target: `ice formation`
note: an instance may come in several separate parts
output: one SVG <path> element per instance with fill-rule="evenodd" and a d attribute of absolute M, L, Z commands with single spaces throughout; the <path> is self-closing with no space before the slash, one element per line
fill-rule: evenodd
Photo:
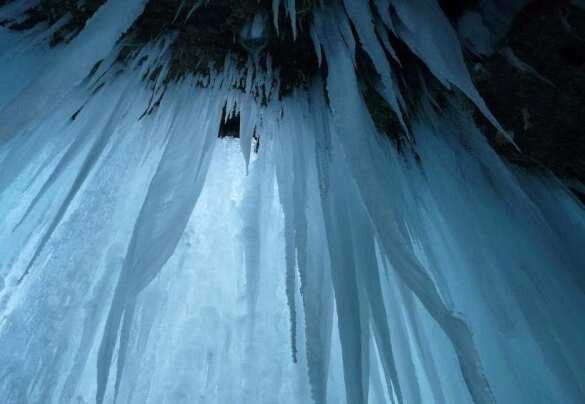
<path fill-rule="evenodd" d="M 445 86 L 458 88 L 499 128 L 468 76 L 456 35 L 434 0 L 334 1 L 315 8 L 311 36 L 329 74 L 280 99 L 278 72 L 251 59 L 243 71 L 228 59 L 223 69 L 171 83 L 162 91 L 170 36 L 140 50 L 126 69 L 116 69 L 117 39 L 140 13 L 145 1 L 108 0 L 73 42 L 50 50 L 45 41 L 49 27 L 20 34 L 0 29 L 0 401 L 7 403 L 344 403 L 582 403 L 585 399 L 585 272 L 585 209 L 554 177 L 509 166 L 497 156 L 456 98 L 439 111 L 425 94 L 410 129 L 414 147 L 399 152 L 392 142 L 378 133 L 361 95 L 354 60 L 358 44 L 368 53 L 379 76 L 379 92 L 400 117 L 405 115 L 403 96 L 388 58 L 396 56 L 383 35 L 396 34 Z M 217 138 L 222 119 L 240 115 L 240 141 Z M 17 16 L 34 1 L 22 0 L 0 7 L 2 17 Z M 273 1 L 274 11 L 284 6 L 295 28 L 295 0 Z M 248 28 L 253 40 L 266 18 L 257 16 Z M 158 78 L 145 83 L 141 78 L 158 67 Z M 192 13 L 201 3 L 197 1 L 180 3 Z M 152 107 L 164 90 L 164 102 Z"/>

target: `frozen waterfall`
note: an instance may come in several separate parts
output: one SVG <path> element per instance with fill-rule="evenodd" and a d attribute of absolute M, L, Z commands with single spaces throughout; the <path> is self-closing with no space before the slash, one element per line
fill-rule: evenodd
<path fill-rule="evenodd" d="M 446 87 L 457 89 L 503 132 L 469 78 L 456 35 L 434 0 L 332 1 L 315 9 L 311 37 L 328 74 L 314 76 L 309 85 L 280 98 L 278 71 L 251 59 L 244 70 L 229 59 L 222 68 L 167 84 L 164 80 L 172 37 L 163 37 L 135 53 L 126 69 L 118 67 L 119 38 L 143 10 L 145 0 L 107 0 L 74 40 L 52 49 L 46 42 L 51 26 L 16 33 L 0 27 L 0 403 L 390 403 L 403 404 L 581 403 L 585 402 L 585 214 L 584 206 L 552 175 L 520 169 L 503 161 L 492 149 L 457 96 L 439 108 L 430 95 L 424 95 L 408 129 L 413 146 L 400 150 L 377 130 L 363 100 L 355 64 L 356 46 L 367 52 L 379 76 L 379 93 L 406 124 L 406 110 L 400 84 L 388 59 L 393 51 L 381 32 L 394 32 Z M 17 0 L 0 7 L 0 18 L 15 18 L 34 1 Z M 224 119 L 240 118 L 239 139 L 217 137 Z M 295 0 L 272 4 L 295 16 Z"/>

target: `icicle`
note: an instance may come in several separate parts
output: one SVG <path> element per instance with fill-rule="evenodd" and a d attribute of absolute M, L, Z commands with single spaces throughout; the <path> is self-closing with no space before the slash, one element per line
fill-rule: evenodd
<path fill-rule="evenodd" d="M 246 278 L 246 284 L 248 307 L 248 314 L 251 319 L 251 326 L 253 328 L 259 292 L 259 287 L 262 243 L 261 238 L 261 220 L 264 206 L 263 202 L 267 199 L 265 194 L 263 194 L 263 185 L 266 178 L 272 179 L 268 172 L 266 158 L 266 154 L 263 149 L 261 156 L 255 161 L 251 172 L 249 175 L 250 180 L 245 190 L 241 204 L 241 213 L 243 221 L 242 232 L 242 239 Z M 245 160 L 245 165 L 247 171 L 249 161 Z"/>
<path fill-rule="evenodd" d="M 71 203 L 92 172 L 97 162 L 104 157 L 104 151 L 109 145 L 111 139 L 122 117 L 139 104 L 140 100 L 144 98 L 145 92 L 135 90 L 141 87 L 140 78 L 142 74 L 137 74 L 133 80 L 122 84 L 121 89 L 110 88 L 113 94 L 120 92 L 119 99 L 111 105 L 110 109 L 105 111 L 106 118 L 102 129 L 96 133 L 90 130 L 100 121 L 94 121 L 87 125 L 87 131 L 92 138 L 81 136 L 74 140 L 69 149 L 62 157 L 60 161 L 43 186 L 32 201 L 16 227 L 20 225 L 26 220 L 29 213 L 35 208 L 38 201 L 42 199 L 55 182 L 69 166 L 77 154 L 87 147 L 87 154 L 74 179 L 69 190 L 60 205 L 58 211 L 49 224 L 26 268 L 20 278 L 19 283 L 27 275 L 41 253 L 57 227 L 65 215 Z"/>
<path fill-rule="evenodd" d="M 463 92 L 480 110 L 483 114 L 494 126 L 501 133 L 513 143 L 507 131 L 502 128 L 487 106 L 475 87 L 467 70 L 456 33 L 436 2 L 436 0 L 392 0 L 391 2 L 398 15 L 402 24 L 398 28 L 398 35 L 411 49 L 418 56 L 422 59 L 437 78 L 445 85 L 453 84 Z"/>
<path fill-rule="evenodd" d="M 4 20 L 9 20 L 14 19 L 23 15 L 26 11 L 36 7 L 41 0 L 22 0 L 20 1 L 9 1 L 8 4 L 3 4 L 0 8 L 0 18 Z"/>
<path fill-rule="evenodd" d="M 130 244 L 116 289 L 100 348 L 98 362 L 98 381 L 97 402 L 103 402 L 110 371 L 110 366 L 119 329 L 122 324 L 122 331 L 131 325 L 137 296 L 152 280 L 158 273 L 174 251 L 186 225 L 203 185 L 213 145 L 219 129 L 219 120 L 221 109 L 221 98 L 218 93 L 201 92 L 182 112 L 184 120 L 171 130 L 170 138 L 156 173 L 150 185 L 148 193 L 135 226 Z M 115 386 L 119 385 L 124 367 L 123 361 L 127 345 L 127 336 L 122 332 L 119 342 L 118 356 L 119 360 Z M 195 119 L 200 120 L 199 133 L 187 134 Z M 164 211 L 166 218 L 158 217 Z"/>
<path fill-rule="evenodd" d="M 316 56 L 317 56 L 319 68 L 320 67 L 322 66 L 323 58 L 323 53 L 320 41 L 317 33 L 314 27 L 311 27 L 310 33 Z"/>
<path fill-rule="evenodd" d="M 287 101 L 284 107 L 287 112 L 283 118 L 281 133 L 290 133 L 290 136 L 279 136 L 278 141 L 283 143 L 282 150 L 284 156 L 290 156 L 293 160 L 292 167 L 295 173 L 293 197 L 295 219 L 297 258 L 301 285 L 300 286 L 305 316 L 306 337 L 306 349 L 308 373 L 312 396 L 317 404 L 325 403 L 328 389 L 329 358 L 331 347 L 331 341 L 333 309 L 333 301 L 327 239 L 325 232 L 320 187 L 320 179 L 317 152 L 318 137 L 326 136 L 326 132 L 314 128 L 325 128 L 325 112 L 327 108 L 322 94 L 316 91 L 311 93 L 312 97 L 307 105 L 300 94 Z M 284 165 L 281 176 L 285 177 L 292 166 Z M 317 81 L 312 87 L 322 89 L 322 84 Z M 284 158 L 277 161 L 280 163 L 289 162 Z"/>
<path fill-rule="evenodd" d="M 367 403 L 367 385 L 364 378 L 365 365 L 363 355 L 364 348 L 361 332 L 364 319 L 361 318 L 361 314 L 355 270 L 355 262 L 352 252 L 352 245 L 347 231 L 341 229 L 347 223 L 348 217 L 343 205 L 344 200 L 334 201 L 333 198 L 341 198 L 340 194 L 328 198 L 324 203 L 325 220 L 329 245 L 329 251 L 331 255 L 331 271 L 337 311 L 339 319 L 339 329 L 343 358 L 344 379 L 346 388 L 346 399 L 348 403 Z M 334 183 L 332 189 L 338 188 L 341 183 Z M 333 181 L 342 180 L 338 178 Z"/>
<path fill-rule="evenodd" d="M 555 84 L 548 79 L 537 72 L 534 68 L 523 61 L 516 55 L 510 47 L 505 47 L 499 52 L 506 60 L 510 65 L 518 70 L 532 75 L 536 78 L 551 86 L 556 88 Z"/>
<path fill-rule="evenodd" d="M 255 15 L 244 24 L 239 34 L 241 43 L 251 54 L 255 62 L 257 62 L 261 51 L 264 50 L 268 42 L 268 19 L 269 17 L 266 12 L 258 11 Z"/>
<path fill-rule="evenodd" d="M 280 4 L 281 0 L 272 0 L 273 23 L 276 30 L 277 36 L 279 36 L 279 22 Z"/>
<path fill-rule="evenodd" d="M 118 39 L 134 21 L 144 8 L 145 0 L 131 0 L 122 2 L 110 0 L 105 3 L 87 23 L 86 28 L 66 47 L 62 51 L 40 76 L 30 83 L 26 89 L 14 100 L 7 106 L 0 111 L 0 142 L 4 142 L 24 128 L 30 127 L 38 117 L 48 114 L 68 93 L 73 87 L 83 80 L 98 61 L 106 58 Z"/>
<path fill-rule="evenodd" d="M 383 22 L 387 29 L 391 31 L 392 33 L 396 34 L 396 29 L 392 20 L 390 13 L 390 0 L 374 0 L 374 5 L 376 6 L 376 10 L 380 16 Z"/>
<path fill-rule="evenodd" d="M 340 45 L 340 41 L 325 22 L 321 22 L 327 58 L 330 67 L 327 81 L 328 91 L 339 140 L 343 146 L 350 169 L 355 179 L 373 224 L 377 231 L 387 254 L 391 257 L 394 269 L 398 272 L 402 279 L 417 296 L 432 316 L 443 328 L 451 340 L 458 354 L 465 380 L 477 404 L 493 403 L 494 399 L 487 381 L 469 329 L 465 322 L 447 307 L 431 277 L 415 258 L 409 248 L 409 241 L 400 218 L 387 209 L 392 205 L 392 198 L 380 198 L 378 190 L 388 188 L 377 174 L 381 170 L 376 168 L 382 158 L 381 151 L 371 146 L 371 138 L 376 132 L 359 92 L 354 71 L 346 50 Z M 364 157 L 365 152 L 370 153 L 369 158 Z"/>
<path fill-rule="evenodd" d="M 298 189 L 298 179 L 294 157 L 295 152 L 294 145 L 288 142 L 290 139 L 278 139 L 278 149 L 275 150 L 278 163 L 276 167 L 276 172 L 278 184 L 279 196 L 282 205 L 284 216 L 286 279 L 286 283 L 285 287 L 286 291 L 287 301 L 291 319 L 291 340 L 293 361 L 297 363 L 296 322 L 297 312 L 296 308 L 295 295 L 297 288 L 297 240 L 302 242 L 298 247 L 302 250 L 304 246 L 304 240 L 298 240 L 298 234 L 304 233 L 305 228 L 303 218 L 298 218 L 299 213 L 295 198 L 302 189 Z M 282 132 L 291 134 L 298 133 L 293 123 L 292 127 L 283 127 Z M 296 116 L 295 111 L 290 112 Z"/>
<path fill-rule="evenodd" d="M 195 0 L 194 4 L 193 5 L 189 10 L 185 18 L 185 22 L 187 22 L 198 8 L 202 6 L 204 2 L 204 0 Z"/>
<path fill-rule="evenodd" d="M 294 39 L 296 39 L 298 34 L 297 33 L 296 6 L 296 0 L 287 0 L 286 7 L 289 16 Z"/>
<path fill-rule="evenodd" d="M 356 38 L 382 72 L 392 45 L 388 32 L 421 51 L 419 56 L 443 74 L 443 83 L 454 86 L 451 60 L 436 62 L 429 55 L 448 59 L 456 44 L 424 39 L 430 32 L 439 35 L 430 0 L 414 2 L 424 13 L 401 1 L 376 0 L 377 11 L 348 3 L 351 17 L 338 5 L 317 7 L 311 34 L 316 52 L 327 60 L 326 89 L 321 76 L 280 99 L 278 73 L 270 59 L 251 58 L 244 69 L 228 54 L 224 68 L 163 86 L 168 41 L 141 51 L 148 59 L 141 68 L 131 62 L 123 73 L 111 69 L 117 48 L 79 81 L 69 83 L 51 107 L 32 117 L 27 129 L 0 142 L 0 402 L 92 402 L 157 403 L 161 402 L 396 403 L 581 403 L 585 393 L 583 347 L 585 213 L 582 204 L 553 176 L 512 167 L 502 161 L 457 102 L 444 102 L 439 116 L 424 96 L 410 123 L 414 144 L 398 153 L 393 144 L 378 134 L 365 105 L 356 78 Z M 0 66 L 3 89 L 0 104 L 9 106 L 22 87 L 38 79 L 35 64 L 47 64 L 59 71 L 54 57 L 64 58 L 64 50 L 41 48 L 37 35 L 0 32 Z M 241 139 L 216 138 L 222 115 L 227 122 L 240 115 Z M 144 84 L 140 79 L 150 66 L 162 66 L 161 77 Z M 164 103 L 151 108 L 164 91 Z"/>
<path fill-rule="evenodd" d="M 248 169 L 250 161 L 251 150 L 254 132 L 255 132 L 258 119 L 257 115 L 256 106 L 254 99 L 250 97 L 242 97 L 240 100 L 240 130 L 239 134 L 242 153 L 246 164 L 246 169 Z"/>
<path fill-rule="evenodd" d="M 386 388 L 388 392 L 393 392 L 399 404 L 404 402 L 402 391 L 399 381 L 398 372 L 393 353 L 393 347 L 382 290 L 382 282 L 376 260 L 375 242 L 366 214 L 356 201 L 352 201 L 353 237 L 355 241 L 355 254 L 358 259 L 358 281 L 365 291 L 364 296 L 369 304 L 377 347 L 378 347 L 386 381 Z"/>
<path fill-rule="evenodd" d="M 378 19 L 376 22 L 376 33 L 380 39 L 384 48 L 392 57 L 397 64 L 401 66 L 401 63 L 390 41 L 388 32 L 382 25 Z"/>
<path fill-rule="evenodd" d="M 181 2 L 177 8 L 176 12 L 171 23 L 175 23 L 184 7 L 187 0 L 181 0 Z"/>
<path fill-rule="evenodd" d="M 405 125 L 400 105 L 402 103 L 400 94 L 393 81 L 392 76 L 392 69 L 377 38 L 373 18 L 368 3 L 360 1 L 344 0 L 346 12 L 356 28 L 360 42 L 362 46 L 371 58 L 377 71 L 381 78 L 383 86 L 382 95 L 396 114 L 404 127 Z M 334 20 L 339 20 L 340 16 L 336 16 Z"/>

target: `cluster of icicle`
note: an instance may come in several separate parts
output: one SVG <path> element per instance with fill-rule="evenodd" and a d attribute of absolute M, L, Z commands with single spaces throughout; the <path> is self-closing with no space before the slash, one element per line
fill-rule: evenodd
<path fill-rule="evenodd" d="M 377 132 L 360 93 L 354 60 L 357 41 L 370 56 L 380 76 L 380 92 L 401 117 L 403 102 L 386 54 L 393 54 L 387 32 L 402 39 L 445 85 L 458 87 L 497 125 L 474 88 L 465 69 L 456 36 L 434 0 L 348 0 L 315 8 L 312 31 L 317 53 L 327 61 L 329 74 L 284 98 L 258 96 L 258 90 L 278 81 L 274 73 L 240 72 L 234 64 L 208 77 L 190 77 L 161 89 L 160 79 L 144 83 L 143 77 L 165 62 L 170 38 L 142 49 L 125 69 L 115 64 L 118 39 L 142 11 L 145 0 L 108 0 L 70 44 L 49 50 L 45 42 L 53 27 L 40 27 L 22 34 L 0 31 L 0 401 L 7 403 L 402 403 L 582 403 L 585 398 L 585 301 L 585 210 L 557 180 L 544 174 L 528 174 L 501 161 L 456 102 L 439 113 L 429 98 L 411 120 L 417 155 L 397 149 Z M 222 118 L 240 114 L 240 141 L 217 139 Z M 35 0 L 10 1 L 0 12 L 1 17 L 15 18 Z M 164 90 L 164 99 L 156 109 L 151 108 Z M 258 153 L 251 153 L 253 142 L 260 142 Z M 244 91 L 233 88 L 244 79 Z"/>

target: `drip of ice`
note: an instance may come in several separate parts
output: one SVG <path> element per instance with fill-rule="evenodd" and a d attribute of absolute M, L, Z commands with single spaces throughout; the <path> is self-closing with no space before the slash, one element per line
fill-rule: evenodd
<path fill-rule="evenodd" d="M 269 39 L 268 36 L 268 24 L 269 18 L 267 14 L 263 12 L 257 12 L 242 28 L 240 34 L 240 39 L 243 46 L 252 54 L 257 56 L 267 45 Z"/>
<path fill-rule="evenodd" d="M 49 50 L 36 33 L 17 34 L 0 30 L 0 79 L 2 116 L 29 101 L 35 109 L 9 118 L 0 147 L 0 390 L 1 402 L 246 403 L 559 403 L 580 404 L 585 397 L 585 324 L 581 318 L 585 303 L 585 209 L 561 183 L 546 173 L 528 172 L 503 162 L 456 100 L 439 111 L 425 98 L 410 127 L 416 145 L 401 152 L 375 128 L 359 89 L 354 57 L 358 45 L 368 52 L 382 78 L 381 93 L 402 108 L 392 69 L 398 68 L 382 33 L 397 35 L 447 84 L 458 86 L 480 106 L 461 62 L 459 45 L 433 1 L 375 1 L 376 9 L 345 2 L 316 8 L 311 36 L 328 67 L 328 77 L 314 77 L 308 86 L 279 99 L 278 72 L 251 60 L 243 70 L 229 56 L 223 69 L 168 84 L 163 80 L 171 37 L 140 50 L 129 65 L 116 64 L 115 37 L 135 18 L 143 2 L 107 1 L 102 12 L 122 7 L 124 12 L 97 15 L 79 37 L 93 40 L 103 61 L 92 76 L 85 69 L 97 60 L 88 56 L 62 66 L 63 55 L 76 47 Z M 217 139 L 222 117 L 240 116 L 240 140 Z M 161 76 L 146 84 L 141 77 L 159 67 Z M 47 76 L 51 73 L 54 83 L 38 86 Z M 152 101 L 165 96 L 155 109 Z"/>

